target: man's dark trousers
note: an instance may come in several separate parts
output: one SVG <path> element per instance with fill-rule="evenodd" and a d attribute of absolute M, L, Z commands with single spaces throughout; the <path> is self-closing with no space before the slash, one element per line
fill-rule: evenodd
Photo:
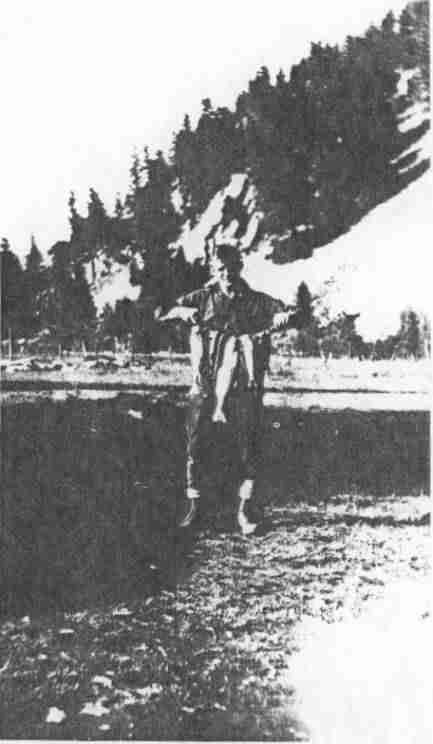
<path fill-rule="evenodd" d="M 216 424 L 212 422 L 212 415 L 215 403 L 213 395 L 204 391 L 190 398 L 186 414 L 186 447 L 187 451 L 186 480 L 187 489 L 194 489 L 200 496 L 204 483 L 214 476 L 214 480 L 221 482 L 224 477 L 236 479 L 237 483 L 224 484 L 230 487 L 248 479 L 254 481 L 260 465 L 261 443 L 263 428 L 263 389 L 235 389 L 229 394 L 225 408 L 227 415 L 227 424 Z M 227 452 L 231 463 L 226 469 L 219 459 L 220 450 L 225 450 L 223 460 L 227 460 Z"/>

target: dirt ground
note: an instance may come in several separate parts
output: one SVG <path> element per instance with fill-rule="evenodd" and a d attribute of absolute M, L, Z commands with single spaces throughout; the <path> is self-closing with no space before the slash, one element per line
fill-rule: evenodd
<path fill-rule="evenodd" d="M 183 410 L 178 398 L 158 400 L 125 394 L 112 399 L 22 402 L 4 407 L 4 486 L 2 506 L 4 594 L 0 634 L 0 736 L 5 738 L 227 740 L 346 741 L 382 742 L 390 724 L 390 697 L 399 711 L 400 729 L 391 741 L 426 741 L 423 721 L 430 715 L 423 647 L 429 627 L 428 582 L 430 578 L 429 425 L 427 413 L 337 411 L 267 408 L 264 443 L 265 456 L 256 496 L 266 515 L 260 536 L 246 540 L 236 532 L 234 501 L 214 490 L 199 528 L 181 536 L 175 525 L 183 478 Z M 393 680 L 405 679 L 400 688 L 390 687 L 390 673 Z M 140 408 L 141 421 L 128 414 Z"/>

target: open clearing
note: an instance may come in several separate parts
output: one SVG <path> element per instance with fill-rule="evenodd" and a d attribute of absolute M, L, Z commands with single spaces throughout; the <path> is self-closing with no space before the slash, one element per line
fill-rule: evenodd
<path fill-rule="evenodd" d="M 105 387 L 117 388 L 188 387 L 191 381 L 189 358 L 186 354 L 159 353 L 150 355 L 111 354 L 99 355 L 67 355 L 61 358 L 27 357 L 1 361 L 3 390 L 19 387 L 43 388 L 54 387 L 59 389 Z M 302 358 L 272 354 L 266 382 L 266 389 L 283 392 L 288 389 L 319 391 L 358 391 L 429 394 L 431 390 L 432 367 L 430 359 L 410 360 L 386 360 L 330 359 L 326 362 L 319 358 Z"/>
<path fill-rule="evenodd" d="M 248 541 L 236 533 L 233 490 L 214 479 L 208 483 L 205 518 L 196 531 L 181 536 L 175 527 L 177 506 L 182 495 L 184 456 L 182 392 L 156 391 L 152 394 L 93 390 L 96 399 L 66 395 L 59 401 L 36 396 L 12 397 L 3 409 L 3 445 L 2 556 L 3 607 L 0 623 L 0 734 L 3 738 L 305 740 L 313 733 L 315 741 L 384 741 L 393 720 L 393 742 L 427 742 L 425 726 L 430 712 L 425 647 L 430 629 L 427 583 L 430 577 L 429 476 L 429 416 L 423 411 L 363 411 L 270 405 L 266 408 L 263 467 L 257 487 L 257 499 L 266 512 L 262 535 Z M 227 441 L 220 473 L 226 477 L 231 447 Z"/>

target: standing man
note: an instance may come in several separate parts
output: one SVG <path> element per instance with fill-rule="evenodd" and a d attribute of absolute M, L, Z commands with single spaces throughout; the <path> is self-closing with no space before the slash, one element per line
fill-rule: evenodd
<path fill-rule="evenodd" d="M 278 330 L 284 327 L 298 327 L 297 316 L 280 301 L 262 293 L 254 291 L 241 276 L 243 264 L 238 250 L 232 246 L 224 244 L 217 247 L 212 264 L 212 280 L 202 288 L 180 298 L 168 317 L 176 317 L 177 307 L 181 318 L 183 308 L 194 310 L 192 323 L 200 328 L 203 338 L 200 372 L 201 384 L 192 390 L 186 415 L 186 439 L 187 451 L 186 474 L 186 501 L 180 527 L 185 528 L 193 524 L 200 512 L 201 498 L 201 472 L 206 469 L 206 450 L 215 446 L 216 427 L 228 427 L 236 445 L 239 467 L 238 500 L 238 523 L 244 535 L 255 533 L 259 521 L 253 518 L 251 504 L 260 456 L 263 415 L 264 376 L 268 366 L 270 354 L 270 334 L 253 335 L 266 330 Z M 239 361 L 232 378 L 226 404 L 227 424 L 211 423 L 215 400 L 215 383 L 218 373 L 224 373 L 224 343 L 228 327 L 241 326 L 253 339 L 254 385 L 250 380 L 243 355 L 239 355 Z"/>

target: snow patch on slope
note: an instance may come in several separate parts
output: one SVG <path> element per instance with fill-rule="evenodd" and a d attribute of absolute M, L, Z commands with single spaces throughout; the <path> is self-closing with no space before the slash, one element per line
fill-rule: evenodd
<path fill-rule="evenodd" d="M 432 210 L 430 177 L 424 176 L 394 198 L 376 208 L 349 232 L 328 245 L 317 249 L 311 258 L 284 265 L 276 265 L 266 258 L 273 251 L 269 241 L 264 241 L 257 252 L 245 257 L 244 276 L 254 288 L 267 292 L 287 302 L 293 302 L 299 283 L 305 281 L 313 295 L 319 295 L 332 316 L 342 312 L 361 314 L 356 326 L 366 340 L 385 336 L 397 331 L 401 312 L 407 306 L 429 314 L 431 293 L 431 250 Z"/>
<path fill-rule="evenodd" d="M 258 232 L 263 216 L 257 207 L 256 191 L 245 173 L 235 173 L 227 187 L 216 194 L 196 225 L 185 224 L 180 238 L 172 247 L 183 248 L 187 260 L 204 259 L 208 240 L 236 244 L 244 254 L 244 276 L 254 288 L 293 303 L 299 283 L 305 281 L 314 295 L 319 296 L 319 305 L 327 309 L 331 318 L 341 312 L 361 313 L 356 325 L 366 340 L 384 337 L 399 330 L 400 313 L 407 307 L 429 314 L 431 289 L 430 282 L 431 185 L 428 174 L 399 194 L 373 210 L 347 233 L 328 245 L 317 249 L 311 258 L 284 265 L 272 263 L 268 258 L 273 251 L 272 243 L 274 236 L 269 236 L 257 245 Z M 423 95 L 401 117 L 399 128 L 402 134 L 423 123 L 429 116 L 427 96 Z M 400 169 L 401 174 L 430 155 L 430 136 L 427 132 L 418 142 L 411 144 L 399 159 L 413 152 L 417 153 L 416 161 Z M 417 67 L 411 70 L 400 69 L 397 96 L 410 96 L 410 81 L 421 73 Z M 224 209 L 227 197 L 238 201 L 234 215 L 243 214 L 242 234 L 239 238 L 239 222 L 235 215 L 226 225 L 227 214 Z M 298 225 L 297 232 L 310 229 L 311 225 Z"/>
<path fill-rule="evenodd" d="M 423 122 L 429 115 L 429 110 L 428 91 L 425 90 L 418 94 L 412 105 L 401 115 L 400 119 L 399 130 L 405 132 L 412 128 L 417 126 Z M 405 70 L 401 68 L 397 71 L 401 75 L 397 84 L 397 92 L 396 97 L 405 96 L 409 96 L 410 92 L 409 88 L 411 81 L 415 81 L 421 74 L 419 66 L 409 70 Z"/>
<path fill-rule="evenodd" d="M 125 265 L 104 259 L 100 256 L 97 256 L 94 262 L 94 275 L 91 263 L 85 265 L 86 278 L 89 283 L 92 295 L 98 314 L 102 312 L 103 308 L 107 304 L 114 308 L 116 301 L 124 299 L 137 300 L 140 293 L 140 287 L 132 285 L 130 281 L 130 273 L 129 264 Z"/>
<path fill-rule="evenodd" d="M 257 249 L 249 253 L 263 215 L 256 209 L 255 188 L 251 185 L 247 188 L 242 204 L 248 218 L 244 233 L 239 241 L 233 237 L 239 223 L 235 219 L 223 228 L 223 211 L 226 197 L 238 198 L 246 184 L 247 174 L 235 174 L 227 187 L 215 196 L 195 227 L 186 226 L 177 245 L 182 245 L 188 260 L 204 259 L 206 242 L 211 234 L 218 242 L 236 242 L 244 253 L 244 276 L 254 288 L 293 303 L 300 283 L 305 281 L 313 294 L 319 297 L 319 307 L 326 308 L 331 318 L 342 312 L 361 314 L 356 326 L 366 340 L 384 337 L 399 330 L 401 311 L 409 306 L 418 311 L 429 314 L 431 290 L 430 244 L 431 222 L 431 185 L 428 173 L 398 195 L 373 210 L 347 233 L 328 245 L 317 249 L 310 258 L 283 265 L 267 260 L 273 250 L 270 237 L 258 244 Z M 421 156 L 427 153 L 421 147 Z"/>
<path fill-rule="evenodd" d="M 188 221 L 184 226 L 180 237 L 172 247 L 183 247 L 186 259 L 191 262 L 195 260 L 204 258 L 206 242 L 214 228 L 221 223 L 224 204 L 227 197 L 235 198 L 239 196 L 245 183 L 247 175 L 238 173 L 232 175 L 230 182 L 227 187 L 218 192 L 210 202 L 207 208 L 200 218 L 198 223 L 192 228 Z M 233 242 L 234 238 L 233 236 L 238 226 L 233 220 L 228 229 L 222 231 L 220 225 L 214 236 L 217 242 Z"/>
<path fill-rule="evenodd" d="M 183 204 L 183 199 L 178 182 L 176 180 L 173 191 L 171 195 L 171 200 L 176 213 L 182 214 Z"/>
<path fill-rule="evenodd" d="M 408 94 L 409 82 L 414 76 L 415 72 L 414 70 L 407 70 L 403 68 L 400 68 L 395 71 L 400 75 L 399 79 L 397 83 L 397 91 L 396 96 L 405 96 Z"/>

